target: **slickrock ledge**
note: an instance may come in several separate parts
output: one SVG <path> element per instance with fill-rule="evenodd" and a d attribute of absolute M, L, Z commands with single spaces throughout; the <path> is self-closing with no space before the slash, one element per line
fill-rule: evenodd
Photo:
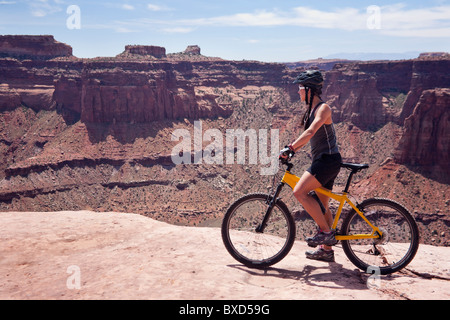
<path fill-rule="evenodd" d="M 244 299 L 413 299 L 437 299 L 448 300 L 450 296 L 450 248 L 421 245 L 415 258 L 405 270 L 389 276 L 382 276 L 378 283 L 372 281 L 371 276 L 360 272 L 346 258 L 341 248 L 335 248 L 336 263 L 329 263 L 307 260 L 303 252 L 308 248 L 305 243 L 298 241 L 285 259 L 273 267 L 263 271 L 247 268 L 233 260 L 223 246 L 219 228 L 205 228 L 180 227 L 153 220 L 137 214 L 79 212 L 16 212 L 0 213 L 0 295 L 0 299 L 197 299 L 201 300 Z M 79 281 L 77 289 L 77 274 Z"/>

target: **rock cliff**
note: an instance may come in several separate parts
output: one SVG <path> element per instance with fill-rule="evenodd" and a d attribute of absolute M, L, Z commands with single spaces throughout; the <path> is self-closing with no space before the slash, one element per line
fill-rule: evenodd
<path fill-rule="evenodd" d="M 382 62 L 362 62 L 351 64 L 339 64 L 326 75 L 326 86 L 324 90 L 324 97 L 333 107 L 333 115 L 337 121 L 350 121 L 354 124 L 364 128 L 370 127 L 374 128 L 379 127 L 389 122 L 394 122 L 402 126 L 406 118 L 410 116 L 424 91 L 439 88 L 450 88 L 450 76 L 447 71 L 450 67 L 450 58 L 442 59 L 418 59 L 402 61 Z"/>
<path fill-rule="evenodd" d="M 440 166 L 443 175 L 450 176 L 450 114 L 449 110 L 450 102 L 450 88 L 438 88 L 440 89 L 428 90 L 423 91 L 411 115 L 405 119 L 404 133 L 400 141 L 394 158 L 400 163 L 416 166 L 422 166 L 431 167 Z"/>
<path fill-rule="evenodd" d="M 60 59 L 43 62 L 32 60 L 18 60 L 7 58 L 0 60 L 0 107 L 4 109 L 14 108 L 21 104 L 36 110 L 49 109 L 57 109 L 68 117 L 70 121 L 74 122 L 80 119 L 84 122 L 101 123 L 111 123 L 124 122 L 128 123 L 147 122 L 170 119 L 195 118 L 214 118 L 220 116 L 229 116 L 232 111 L 226 103 L 221 105 L 216 102 L 218 96 L 197 94 L 195 88 L 203 86 L 214 87 L 256 85 L 261 86 L 274 84 L 278 86 L 283 84 L 283 78 L 287 73 L 282 65 L 267 64 L 258 62 L 238 62 L 219 60 L 193 62 L 167 60 L 164 48 L 152 46 L 126 46 L 125 52 L 115 58 L 81 59 Z M 34 41 L 30 47 L 35 48 L 34 52 L 46 52 L 49 58 L 52 52 L 46 50 L 46 45 L 50 38 L 44 37 L 39 41 Z M 189 55 L 200 55 L 200 48 L 191 46 L 184 52 Z M 8 51 L 0 51 L 12 57 L 16 57 L 21 48 Z M 21 39 L 18 35 L 19 43 L 28 41 L 28 36 Z M 54 52 L 53 57 L 59 56 Z"/>
<path fill-rule="evenodd" d="M 22 59 L 39 59 L 46 60 L 58 57 L 68 57 L 72 56 L 72 48 L 65 44 L 55 41 L 54 37 L 50 35 L 42 36 L 0 35 L 0 57 L 12 57 Z"/>
<path fill-rule="evenodd" d="M 184 54 L 195 55 L 199 55 L 201 54 L 201 50 L 199 46 L 197 45 L 189 45 L 184 52 Z"/>
<path fill-rule="evenodd" d="M 162 58 L 166 57 L 166 52 L 165 48 L 157 46 L 151 46 L 131 45 L 127 45 L 123 54 L 126 55 L 133 55 L 148 56 L 156 58 Z"/>

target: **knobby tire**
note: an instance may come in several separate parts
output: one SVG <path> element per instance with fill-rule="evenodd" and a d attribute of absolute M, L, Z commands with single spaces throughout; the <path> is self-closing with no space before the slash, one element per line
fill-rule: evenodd
<path fill-rule="evenodd" d="M 264 194 L 251 194 L 242 197 L 234 202 L 228 209 L 224 217 L 221 228 L 223 241 L 226 248 L 233 258 L 248 267 L 255 268 L 265 268 L 274 264 L 282 260 L 289 252 L 294 244 L 296 231 L 295 223 L 288 208 L 281 200 L 277 200 L 273 209 L 271 216 L 263 233 L 256 232 L 257 227 L 261 224 L 269 204 L 272 199 L 270 195 Z"/>

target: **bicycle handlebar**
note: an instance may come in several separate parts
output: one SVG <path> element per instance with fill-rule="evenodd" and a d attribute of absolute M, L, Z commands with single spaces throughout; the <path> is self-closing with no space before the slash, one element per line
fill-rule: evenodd
<path fill-rule="evenodd" d="M 293 167 L 294 165 L 290 162 L 291 158 L 292 157 L 287 157 L 289 158 L 281 158 L 279 159 L 281 164 L 287 166 L 287 171 L 290 171 Z"/>

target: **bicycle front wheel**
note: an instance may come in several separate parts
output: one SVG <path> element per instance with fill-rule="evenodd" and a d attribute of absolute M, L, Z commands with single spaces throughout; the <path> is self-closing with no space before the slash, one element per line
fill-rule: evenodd
<path fill-rule="evenodd" d="M 358 207 L 367 219 L 383 233 L 380 239 L 369 239 L 347 240 L 341 242 L 345 253 L 351 262 L 361 269 L 366 272 L 378 272 L 383 275 L 392 273 L 400 270 L 409 264 L 414 257 L 418 249 L 419 243 L 419 232 L 415 221 L 409 212 L 401 205 L 391 200 L 375 198 L 363 201 Z M 372 229 L 359 215 L 355 210 L 352 210 L 345 219 L 342 225 L 342 234 L 346 235 L 359 234 L 372 234 Z"/>
<path fill-rule="evenodd" d="M 271 200 L 271 196 L 264 194 L 250 194 L 239 199 L 230 206 L 224 217 L 222 225 L 222 238 L 225 246 L 229 253 L 238 261 L 249 267 L 256 268 L 265 268 L 278 262 L 284 258 L 290 251 L 295 241 L 295 223 L 287 207 L 281 200 L 277 200 L 269 219 L 263 232 L 257 232 L 257 228 L 261 225 Z"/>

